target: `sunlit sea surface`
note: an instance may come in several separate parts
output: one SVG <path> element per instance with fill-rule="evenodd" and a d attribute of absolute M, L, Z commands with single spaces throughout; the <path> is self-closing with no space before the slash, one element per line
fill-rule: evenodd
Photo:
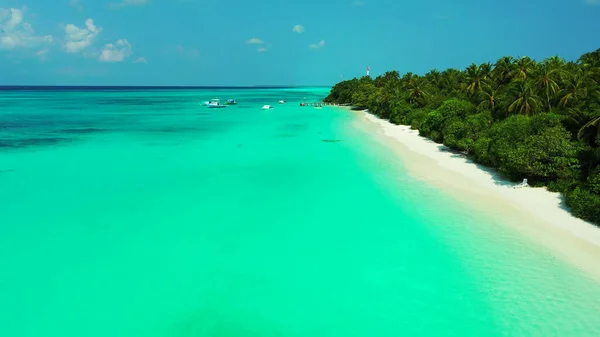
<path fill-rule="evenodd" d="M 397 157 L 362 130 L 352 127 L 356 114 L 339 108 L 299 107 L 301 101 L 319 101 L 327 94 L 328 88 L 299 88 L 291 89 L 185 90 L 100 90 L 0 91 L 0 337 L 75 337 L 302 336 L 309 337 L 462 336 L 600 336 L 600 285 L 486 214 L 410 177 Z M 209 109 L 199 104 L 211 98 L 236 99 L 240 104 L 222 109 Z M 263 104 L 272 104 L 275 109 L 261 110 Z"/>

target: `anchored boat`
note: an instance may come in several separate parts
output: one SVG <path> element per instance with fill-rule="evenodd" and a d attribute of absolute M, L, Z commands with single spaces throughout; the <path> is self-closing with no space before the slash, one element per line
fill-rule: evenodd
<path fill-rule="evenodd" d="M 212 101 L 207 104 L 208 108 L 224 108 L 228 106 L 220 104 L 220 100 L 216 99 L 213 99 Z"/>
<path fill-rule="evenodd" d="M 217 102 L 218 104 L 219 100 L 220 99 L 213 99 L 206 101 L 202 102 L 202 105 L 207 106 L 212 103 Z"/>

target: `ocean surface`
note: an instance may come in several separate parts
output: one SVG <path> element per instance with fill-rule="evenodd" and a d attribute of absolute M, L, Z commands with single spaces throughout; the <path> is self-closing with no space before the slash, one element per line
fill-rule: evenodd
<path fill-rule="evenodd" d="M 344 109 L 300 107 L 298 102 L 322 100 L 328 88 L 153 90 L 62 89 L 58 90 L 0 91 L 0 337 L 58 337 L 325 336 L 329 337 L 376 336 L 491 336 L 600 336 L 600 284 L 486 214 L 408 176 L 400 159 L 363 131 L 352 127 L 356 115 Z M 235 98 L 240 104 L 223 109 L 208 109 L 198 104 L 212 98 Z M 273 110 L 260 110 L 264 104 L 275 105 Z"/>

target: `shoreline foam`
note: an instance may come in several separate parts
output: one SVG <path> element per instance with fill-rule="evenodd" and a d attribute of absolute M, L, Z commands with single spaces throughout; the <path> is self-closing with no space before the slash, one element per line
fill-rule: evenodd
<path fill-rule="evenodd" d="M 372 115 L 365 110 L 360 112 L 359 127 L 370 129 L 380 136 L 381 141 L 402 157 L 404 165 L 412 176 L 425 181 L 467 201 L 472 205 L 483 208 L 491 215 L 501 219 L 519 231 L 550 249 L 554 253 L 588 274 L 600 283 L 600 269 L 598 265 L 600 258 L 600 228 L 574 216 L 566 208 L 559 193 L 551 192 L 544 188 L 527 187 L 515 189 L 516 184 L 502 178 L 493 170 L 475 163 L 465 156 L 455 153 L 445 146 L 420 136 L 418 130 L 412 130 L 410 126 L 396 125 Z"/>

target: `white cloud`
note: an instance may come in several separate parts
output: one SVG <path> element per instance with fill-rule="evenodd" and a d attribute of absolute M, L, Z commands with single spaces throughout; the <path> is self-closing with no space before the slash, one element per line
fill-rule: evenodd
<path fill-rule="evenodd" d="M 109 43 L 104 45 L 104 47 L 100 53 L 99 60 L 103 62 L 122 62 L 132 54 L 132 49 L 130 43 L 125 39 L 120 39 L 114 44 Z"/>
<path fill-rule="evenodd" d="M 67 52 L 74 53 L 79 52 L 85 49 L 90 46 L 93 42 L 95 38 L 102 30 L 102 28 L 95 26 L 92 19 L 90 18 L 85 21 L 86 28 L 80 28 L 72 24 L 67 24 L 65 27 L 65 40 L 64 47 Z"/>
<path fill-rule="evenodd" d="M 588 5 L 595 6 L 599 4 L 600 4 L 600 0 L 585 0 L 585 1 Z"/>
<path fill-rule="evenodd" d="M 145 5 L 150 3 L 150 0 L 122 0 L 122 1 L 115 3 L 111 3 L 110 2 L 109 7 L 113 9 L 117 9 L 129 6 L 138 6 Z"/>
<path fill-rule="evenodd" d="M 255 50 L 260 53 L 268 52 L 269 50 L 270 48 L 271 50 L 271 46 L 267 46 L 269 47 L 261 47 Z"/>
<path fill-rule="evenodd" d="M 140 63 L 147 64 L 147 61 L 145 57 L 139 57 L 132 63 Z"/>
<path fill-rule="evenodd" d="M 255 37 L 246 41 L 247 44 L 260 45 L 264 45 L 265 43 L 264 41 Z M 270 49 L 270 45 L 268 46 L 263 46 L 256 49 L 258 53 L 259 52 L 265 52 L 269 50 Z"/>
<path fill-rule="evenodd" d="M 302 25 L 298 24 L 293 27 L 292 31 L 296 33 L 300 33 L 304 32 L 305 28 Z"/>
<path fill-rule="evenodd" d="M 262 53 L 266 52 L 270 50 L 272 46 L 270 43 L 268 46 L 264 46 L 257 48 L 257 52 Z"/>
<path fill-rule="evenodd" d="M 37 46 L 41 44 L 51 43 L 53 39 L 51 35 L 41 36 L 36 35 L 31 25 L 23 19 L 23 11 L 19 9 L 13 8 L 6 9 L 4 8 L 0 8 L 0 49 L 28 48 Z"/>
<path fill-rule="evenodd" d="M 261 40 L 257 38 L 253 38 L 249 39 L 246 43 L 251 44 L 261 44 L 265 43 Z"/>
<path fill-rule="evenodd" d="M 363 1 L 358 0 L 354 1 L 350 4 L 353 6 L 361 6 L 365 4 L 365 2 Z"/>
<path fill-rule="evenodd" d="M 314 49 L 319 49 L 324 47 L 325 46 L 325 42 L 324 40 L 320 40 L 322 41 L 318 41 L 320 42 L 316 44 L 311 44 L 310 43 L 309 48 Z"/>
<path fill-rule="evenodd" d="M 47 59 L 47 55 L 49 51 L 48 49 L 43 49 L 36 52 L 36 56 L 42 61 Z"/>

